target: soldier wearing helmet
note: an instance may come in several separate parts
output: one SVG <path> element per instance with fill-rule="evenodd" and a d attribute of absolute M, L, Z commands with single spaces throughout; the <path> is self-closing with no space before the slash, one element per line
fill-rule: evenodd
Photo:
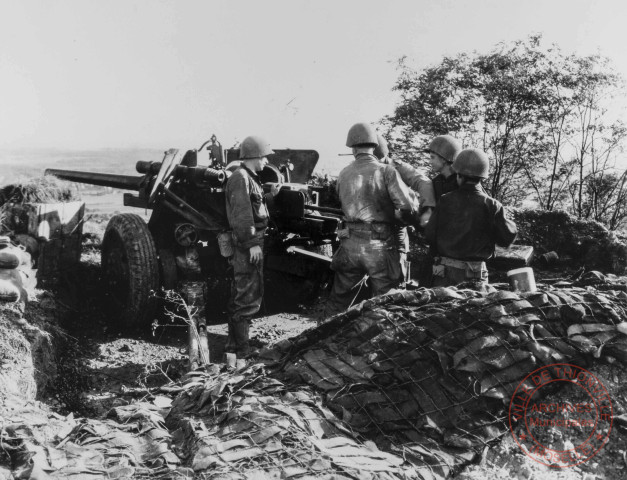
<path fill-rule="evenodd" d="M 487 283 L 488 275 L 485 261 L 494 255 L 495 245 L 509 247 L 518 235 L 516 225 L 506 217 L 502 204 L 489 196 L 482 189 L 480 181 L 488 177 L 489 169 L 489 161 L 487 155 L 479 149 L 467 149 L 459 152 L 451 167 L 456 173 L 458 189 L 442 196 L 425 230 L 427 240 L 435 250 L 437 256 L 433 270 L 433 286 L 447 286 L 469 281 Z"/>
<path fill-rule="evenodd" d="M 344 216 L 344 228 L 340 231 L 341 245 L 333 258 L 331 267 L 335 272 L 333 289 L 325 310 L 326 315 L 331 315 L 347 308 L 358 293 L 361 280 L 367 275 L 370 279 L 372 295 L 380 295 L 398 286 L 402 278 L 399 255 L 394 234 L 395 210 L 399 211 L 402 218 L 410 219 L 418 207 L 412 200 L 409 190 L 393 167 L 380 163 L 373 153 L 378 144 L 377 133 L 372 125 L 365 123 L 357 123 L 349 129 L 346 145 L 352 149 L 355 160 L 341 171 L 338 178 L 337 189 Z"/>
<path fill-rule="evenodd" d="M 460 142 L 450 135 L 443 135 L 433 138 L 425 152 L 429 153 L 430 159 L 429 160 L 432 168 L 437 174 L 433 179 L 433 184 L 436 202 L 439 201 L 442 195 L 457 189 L 456 175 L 451 166 L 462 149 Z"/>
<path fill-rule="evenodd" d="M 457 189 L 456 175 L 452 168 L 452 165 L 456 157 L 462 149 L 459 141 L 450 135 L 442 135 L 434 138 L 429 145 L 424 151 L 430 155 L 430 164 L 433 170 L 437 174 L 433 179 L 431 192 L 424 186 L 425 173 L 404 162 L 395 159 L 393 163 L 405 183 L 415 189 L 420 185 L 423 190 L 418 192 L 424 197 L 424 202 L 420 206 L 425 206 L 434 207 L 442 195 L 449 192 Z M 428 222 L 428 216 L 424 219 Z"/>
<path fill-rule="evenodd" d="M 374 150 L 374 155 L 378 158 L 381 163 L 392 165 L 399 173 L 405 184 L 410 188 L 410 192 L 413 196 L 417 195 L 416 201 L 419 205 L 419 226 L 424 227 L 428 221 L 433 209 L 436 204 L 432 181 L 428 177 L 425 172 L 414 168 L 403 162 L 391 159 L 387 142 L 382 135 L 377 133 L 378 145 Z M 407 260 L 407 255 L 410 249 L 409 244 L 409 238 L 406 227 L 399 225 L 395 226 L 397 243 L 399 250 L 401 267 L 405 281 L 409 281 L 409 264 Z"/>
<path fill-rule="evenodd" d="M 246 357 L 250 354 L 249 335 L 249 328 L 252 317 L 260 310 L 263 293 L 263 252 L 264 234 L 268 223 L 269 215 L 266 206 L 266 200 L 258 174 L 268 164 L 267 155 L 274 153 L 266 141 L 258 136 L 248 136 L 240 144 L 240 165 L 228 179 L 225 190 L 227 218 L 232 231 L 234 247 L 230 262 L 233 269 L 233 276 L 229 306 L 229 330 L 226 351 L 236 352 L 238 356 Z"/>

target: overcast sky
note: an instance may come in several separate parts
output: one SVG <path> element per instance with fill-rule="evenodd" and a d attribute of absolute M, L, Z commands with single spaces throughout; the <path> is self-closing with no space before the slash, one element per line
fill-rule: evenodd
<path fill-rule="evenodd" d="M 543 33 L 546 42 L 557 43 L 567 52 L 590 53 L 599 51 L 613 60 L 618 70 L 627 78 L 627 1 L 491 0 L 462 1 L 438 0 L 339 1 L 267 0 L 248 1 L 68 0 L 0 0 L 4 25 L 0 29 L 0 148 L 42 147 L 69 148 L 131 147 L 194 148 L 214 132 L 226 147 L 250 134 L 264 135 L 276 147 L 315 148 L 328 158 L 347 150 L 344 146 L 346 131 L 355 121 L 376 121 L 393 110 L 396 98 L 391 89 L 397 75 L 396 60 L 406 54 L 417 67 L 435 64 L 444 56 L 472 50 L 489 51 L 497 42 L 519 40 L 533 33 Z"/>

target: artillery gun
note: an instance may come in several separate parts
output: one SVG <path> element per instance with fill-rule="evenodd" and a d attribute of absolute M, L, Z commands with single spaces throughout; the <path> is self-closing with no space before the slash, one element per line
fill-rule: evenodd
<path fill-rule="evenodd" d="M 147 223 L 138 214 L 124 213 L 114 215 L 107 225 L 102 243 L 102 274 L 110 317 L 125 326 L 143 326 L 157 316 L 160 300 L 153 294 L 161 288 L 179 291 L 184 298 L 203 312 L 207 294 L 205 278 L 229 277 L 228 251 L 220 246 L 222 235 L 230 235 L 226 212 L 224 186 L 231 172 L 238 166 L 239 149 L 222 149 L 214 137 L 196 150 L 185 151 L 174 149 L 166 151 L 161 162 L 137 162 L 136 169 L 140 176 L 134 176 L 49 169 L 44 173 L 69 181 L 109 187 L 136 192 L 124 194 L 124 205 L 153 211 Z M 278 193 L 269 205 L 270 219 L 264 250 L 266 271 L 277 272 L 295 281 L 322 282 L 329 271 L 330 256 L 337 243 L 337 234 L 341 211 L 319 206 L 317 188 L 306 185 L 320 156 L 313 150 L 276 149 L 274 154 L 268 156 L 269 163 L 260 174 L 265 191 L 269 191 L 273 184 L 280 184 Z M 204 321 L 198 320 L 197 331 L 202 340 Z M 203 157 L 209 162 L 206 166 L 198 166 L 198 160 Z M 205 315 L 195 315 L 199 319 Z"/>

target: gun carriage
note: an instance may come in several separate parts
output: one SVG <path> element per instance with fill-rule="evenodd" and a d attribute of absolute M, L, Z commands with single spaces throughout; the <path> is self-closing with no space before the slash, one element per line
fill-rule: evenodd
<path fill-rule="evenodd" d="M 64 180 L 131 191 L 124 194 L 124 205 L 152 211 L 148 223 L 139 215 L 132 213 L 115 214 L 109 221 L 102 242 L 102 273 L 110 316 L 124 325 L 141 326 L 155 318 L 160 302 L 154 293 L 160 289 L 184 291 L 209 277 L 229 277 L 228 242 L 223 241 L 230 233 L 226 215 L 224 188 L 229 175 L 238 166 L 239 149 L 222 149 L 214 137 L 196 150 L 167 150 L 161 162 L 137 162 L 136 169 L 140 176 L 133 176 L 51 169 L 47 169 L 45 173 Z M 280 183 L 279 192 L 269 204 L 270 220 L 264 250 L 266 271 L 280 273 L 295 281 L 322 283 L 329 272 L 330 256 L 336 243 L 341 210 L 318 206 L 317 188 L 306 184 L 311 177 L 319 156 L 315 150 L 276 149 L 268 158 L 269 164 L 259 173 L 266 192 L 273 184 Z M 204 167 L 198 163 L 206 160 Z"/>

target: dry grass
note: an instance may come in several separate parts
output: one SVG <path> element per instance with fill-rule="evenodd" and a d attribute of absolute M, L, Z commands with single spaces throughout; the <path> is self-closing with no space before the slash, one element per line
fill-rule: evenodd
<path fill-rule="evenodd" d="M 0 234 L 9 230 L 6 220 L 6 208 L 9 203 L 17 204 L 30 203 L 47 203 L 66 202 L 73 201 L 78 199 L 75 186 L 68 182 L 63 181 L 51 176 L 18 179 L 15 183 L 4 186 L 0 188 Z"/>
<path fill-rule="evenodd" d="M 49 176 L 19 180 L 15 183 L 5 186 L 0 189 L 0 207 L 8 202 L 15 203 L 44 203 L 67 202 L 72 201 L 77 199 L 75 187 L 70 183 Z"/>

